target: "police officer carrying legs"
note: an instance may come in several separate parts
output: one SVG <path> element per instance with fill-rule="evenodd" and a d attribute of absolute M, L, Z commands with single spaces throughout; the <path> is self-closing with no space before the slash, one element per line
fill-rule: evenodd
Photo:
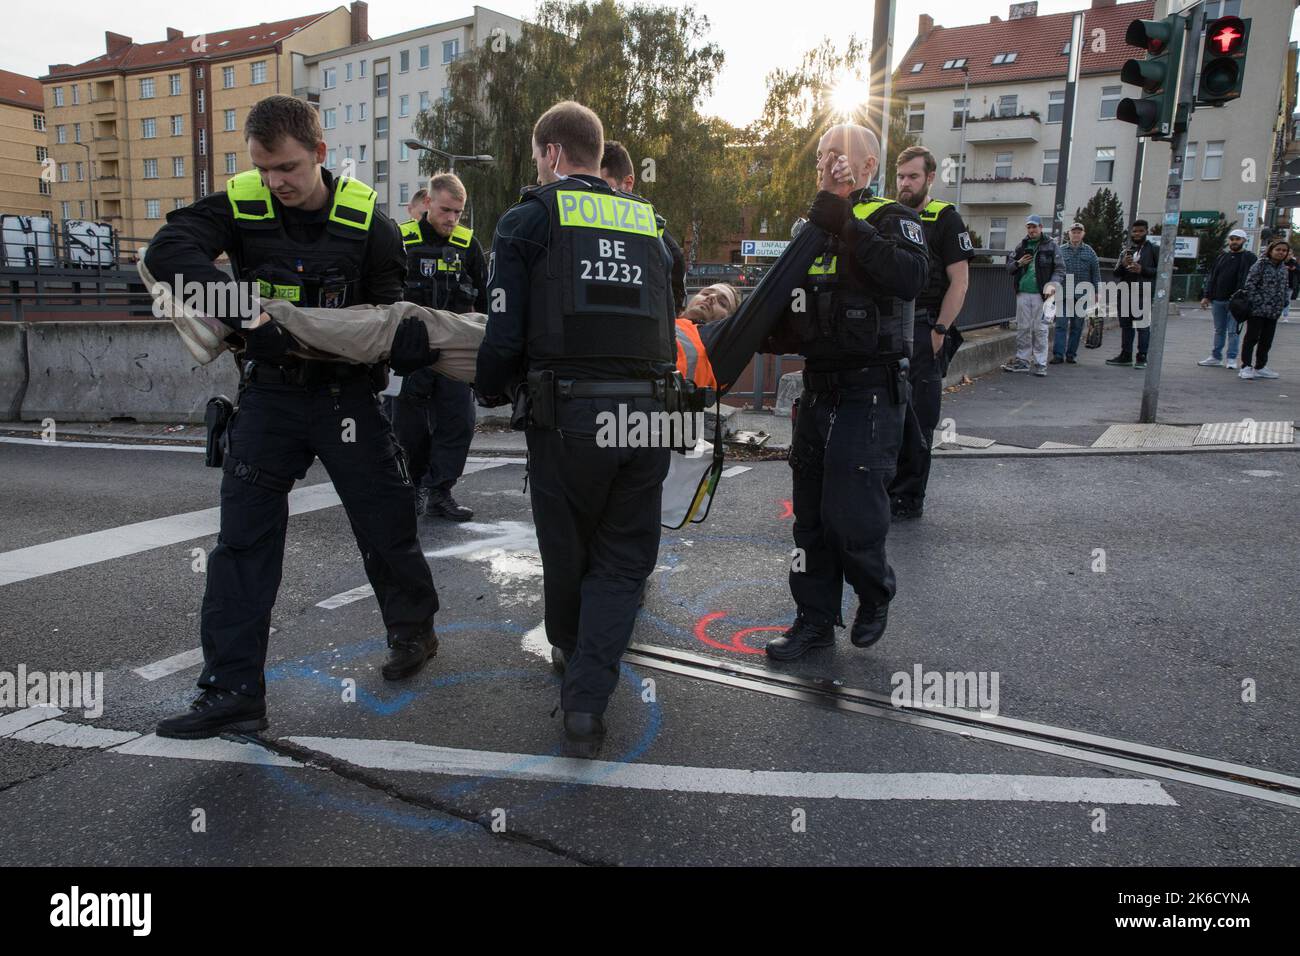
<path fill-rule="evenodd" d="M 566 754 L 594 758 L 605 735 L 603 714 L 617 682 L 620 658 L 631 637 L 641 589 L 655 565 L 660 537 L 661 485 L 669 468 L 669 450 L 629 441 L 598 442 L 599 416 L 649 416 L 666 408 L 668 384 L 674 381 L 674 319 L 669 290 L 670 258 L 659 235 L 651 205 L 615 192 L 599 177 L 604 127 L 591 109 L 571 101 L 556 104 L 538 120 L 532 136 L 540 187 L 525 190 L 523 199 L 500 219 L 493 241 L 487 330 L 478 358 L 476 386 L 483 404 L 500 404 L 516 382 L 525 377 L 530 410 L 527 434 L 531 503 L 544 570 L 545 626 L 556 669 L 561 672 Z"/>
<path fill-rule="evenodd" d="M 393 429 L 408 458 L 412 474 L 417 483 L 416 512 L 462 522 L 472 519 L 473 511 L 456 503 L 450 491 L 463 472 L 473 434 L 476 417 L 471 386 L 439 375 L 426 367 L 405 377 L 393 408 Z M 452 173 L 442 173 L 431 178 L 422 217 L 402 223 L 400 227 L 408 258 L 405 300 L 444 311 L 485 313 L 487 269 L 483 250 L 470 229 L 458 223 L 468 198 L 462 181 Z"/>
<path fill-rule="evenodd" d="M 767 655 L 778 661 L 794 660 L 812 648 L 832 645 L 840 618 L 843 582 L 848 580 L 860 602 L 851 629 L 851 641 L 858 647 L 870 647 L 883 635 L 896 584 L 884 550 L 890 522 L 888 486 L 893 477 L 902 436 L 908 388 L 906 364 L 912 341 L 912 302 L 927 281 L 927 254 L 920 218 L 903 204 L 873 196 L 869 188 L 853 188 L 871 182 L 879 166 L 879 144 L 874 134 L 857 124 L 832 127 L 818 143 L 817 168 L 820 190 L 808 215 L 813 224 L 828 233 L 825 250 L 809 270 L 808 280 L 786 317 L 788 345 L 805 356 L 804 386 L 791 447 L 795 547 L 788 581 L 798 610 L 794 625 L 766 646 Z"/>
<path fill-rule="evenodd" d="M 636 183 L 635 167 L 626 148 L 620 142 L 606 140 L 601 163 L 601 176 L 611 188 L 640 200 L 640 196 L 635 193 Z M 655 215 L 659 234 L 672 257 L 672 293 L 674 310 L 678 315 L 685 309 L 687 302 L 685 283 L 686 266 L 684 253 L 679 243 L 666 228 L 666 221 L 662 215 Z"/>
<path fill-rule="evenodd" d="M 187 712 L 161 721 L 156 732 L 163 737 L 199 738 L 266 728 L 264 669 L 271 613 L 281 579 L 291 488 L 319 456 L 346 510 L 387 628 L 389 652 L 383 675 L 390 680 L 414 674 L 437 649 L 432 623 L 439 601 L 416 533 L 412 483 L 375 396 L 384 383 L 387 369 L 336 362 L 304 362 L 287 353 L 296 343 L 274 322 L 249 331 L 246 316 L 221 316 L 243 342 L 238 410 L 226 426 L 219 541 L 209 558 L 201 621 L 204 666 L 197 683 L 203 690 Z M 401 300 L 405 258 L 396 226 L 375 207 L 375 191 L 348 176 L 336 178 L 321 166 L 327 151 L 317 113 L 305 101 L 274 95 L 257 103 L 246 118 L 245 135 L 254 169 L 231 177 L 225 189 L 173 213 L 146 250 L 146 267 L 159 280 L 227 285 L 230 278 L 212 263 L 223 252 L 228 253 L 237 282 L 255 284 L 263 298 L 284 298 L 305 306 L 342 307 L 360 303 L 389 303 Z M 424 365 L 429 359 L 427 332 L 422 345 Z"/>
<path fill-rule="evenodd" d="M 911 392 L 897 474 L 889 489 L 894 519 L 921 518 L 930 470 L 933 433 L 939 422 L 943 384 L 951 354 L 961 338 L 954 325 L 963 305 L 969 281 L 969 260 L 974 257 L 973 245 L 956 205 L 929 197 L 937 169 L 934 155 L 924 146 L 911 146 L 900 154 L 896 164 L 897 200 L 921 215 L 929 257 L 928 283 L 916 300 L 913 343 L 909 367 Z"/>

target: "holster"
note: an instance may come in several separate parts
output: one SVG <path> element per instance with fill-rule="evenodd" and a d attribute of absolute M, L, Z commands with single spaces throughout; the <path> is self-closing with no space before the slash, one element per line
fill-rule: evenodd
<path fill-rule="evenodd" d="M 557 428 L 555 376 L 552 369 L 532 371 L 528 372 L 525 389 L 520 390 L 526 393 L 526 419 L 525 426 L 548 430 Z M 512 414 L 512 427 L 515 421 Z"/>
<path fill-rule="evenodd" d="M 205 411 L 206 442 L 205 449 L 205 466 L 217 468 L 222 467 L 226 449 L 226 429 L 234 413 L 234 406 L 230 399 L 223 395 L 209 399 Z"/>

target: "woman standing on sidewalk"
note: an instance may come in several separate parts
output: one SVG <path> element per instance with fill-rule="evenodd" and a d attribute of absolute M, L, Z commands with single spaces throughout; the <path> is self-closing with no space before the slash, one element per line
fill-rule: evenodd
<path fill-rule="evenodd" d="M 1288 271 L 1284 265 L 1291 252 L 1289 243 L 1282 239 L 1276 239 L 1269 243 L 1265 254 L 1251 268 L 1243 288 L 1249 297 L 1251 309 L 1242 345 L 1240 379 L 1278 379 L 1278 374 L 1267 367 L 1268 354 L 1275 334 L 1279 318 L 1288 306 L 1290 292 Z M 1252 353 L 1255 362 L 1252 368 Z"/>

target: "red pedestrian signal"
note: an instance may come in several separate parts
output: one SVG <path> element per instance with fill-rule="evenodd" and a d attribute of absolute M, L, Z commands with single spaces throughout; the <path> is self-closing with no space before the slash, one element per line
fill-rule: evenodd
<path fill-rule="evenodd" d="M 1233 54 L 1244 40 L 1244 26 L 1239 17 L 1225 17 L 1215 22 L 1209 34 L 1209 43 L 1218 55 L 1224 56 Z"/>
<path fill-rule="evenodd" d="M 1207 27 L 1196 100 L 1198 106 L 1220 106 L 1240 97 L 1244 81 L 1244 71 L 1251 22 L 1235 16 L 1224 16 L 1213 21 Z"/>

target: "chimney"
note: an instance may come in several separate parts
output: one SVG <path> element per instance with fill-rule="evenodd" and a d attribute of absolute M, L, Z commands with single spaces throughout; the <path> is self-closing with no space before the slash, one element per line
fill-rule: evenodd
<path fill-rule="evenodd" d="M 1097 9 L 1116 6 L 1116 0 L 1092 0 L 1091 7 L 1093 9 Z"/>
<path fill-rule="evenodd" d="M 351 4 L 351 45 L 369 41 L 370 37 L 368 31 L 368 4 L 363 0 L 355 0 Z"/>
<path fill-rule="evenodd" d="M 991 15 L 989 23 L 997 23 L 1001 22 L 1001 18 L 997 15 Z"/>
<path fill-rule="evenodd" d="M 1038 5 L 1037 0 L 1024 0 L 1024 2 L 1015 3 L 1011 4 L 1008 19 L 1013 20 L 1032 18 L 1037 16 L 1038 10 Z"/>
<path fill-rule="evenodd" d="M 931 33 L 934 27 L 934 21 L 932 16 L 928 14 L 922 13 L 919 17 L 918 34 L 919 38 L 923 39 Z"/>
<path fill-rule="evenodd" d="M 105 31 L 106 51 L 109 54 L 115 54 L 131 46 L 134 43 L 131 37 L 111 32 L 112 31 Z"/>
<path fill-rule="evenodd" d="M 169 41 L 181 39 L 184 35 L 181 30 L 169 27 L 166 30 L 166 39 Z"/>

